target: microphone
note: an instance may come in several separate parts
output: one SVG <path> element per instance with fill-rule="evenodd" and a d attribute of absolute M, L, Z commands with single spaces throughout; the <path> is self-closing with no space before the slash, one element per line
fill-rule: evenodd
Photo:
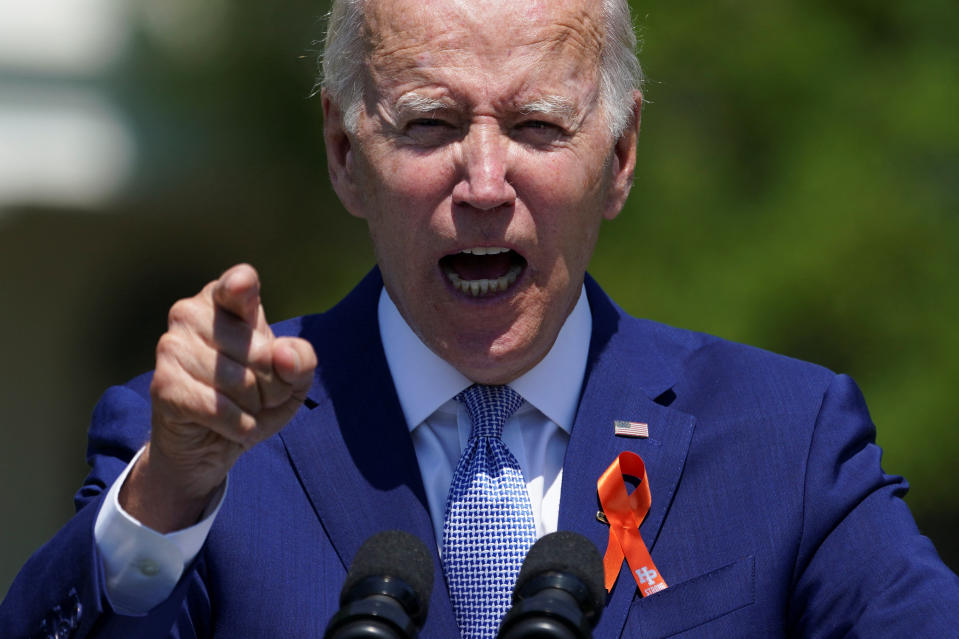
<path fill-rule="evenodd" d="M 497 639 L 591 639 L 591 632 L 597 623 L 605 603 L 606 593 L 604 588 L 602 559 L 594 544 L 582 535 L 564 530 L 543 536 L 532 546 L 521 567 L 514 590 L 512 609 L 504 616 Z"/>
<path fill-rule="evenodd" d="M 417 537 L 399 530 L 379 532 L 367 539 L 358 550 L 346 578 L 340 597 L 340 610 L 332 617 L 325 630 L 324 639 L 415 639 L 425 620 L 433 581 L 434 566 L 430 552 Z"/>

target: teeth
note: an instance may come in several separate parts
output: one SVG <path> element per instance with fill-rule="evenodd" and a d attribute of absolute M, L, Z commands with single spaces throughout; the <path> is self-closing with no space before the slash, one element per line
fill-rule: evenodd
<path fill-rule="evenodd" d="M 451 270 L 446 270 L 445 272 L 448 279 L 457 289 L 476 297 L 505 290 L 515 282 L 522 270 L 522 266 L 518 265 L 513 265 L 505 275 L 498 278 L 492 279 L 464 280 L 458 274 Z"/>
<path fill-rule="evenodd" d="M 502 247 L 475 247 L 462 250 L 461 253 L 483 256 L 481 255 L 494 255 L 507 252 L 509 249 Z"/>

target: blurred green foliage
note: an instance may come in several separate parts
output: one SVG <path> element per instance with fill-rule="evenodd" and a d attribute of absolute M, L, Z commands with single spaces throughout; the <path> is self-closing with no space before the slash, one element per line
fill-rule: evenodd
<path fill-rule="evenodd" d="M 644 62 L 649 78 L 636 186 L 626 212 L 603 238 L 593 269 L 625 307 L 635 313 L 702 330 L 819 363 L 854 376 L 864 388 L 877 424 L 888 470 L 907 475 L 914 487 L 909 499 L 915 510 L 956 512 L 959 507 L 947 473 L 959 448 L 959 415 L 953 393 L 959 378 L 959 334 L 954 319 L 959 309 L 959 92 L 956 6 L 946 3 L 844 2 L 728 2 L 685 4 L 643 3 Z"/>
<path fill-rule="evenodd" d="M 954 319 L 959 313 L 959 81 L 959 12 L 946 0 L 906 3 L 889 0 L 668 2 L 651 0 L 633 4 L 648 78 L 636 183 L 626 209 L 603 233 L 591 270 L 617 301 L 632 313 L 811 360 L 854 376 L 863 388 L 879 429 L 886 470 L 908 476 L 914 488 L 908 497 L 919 522 L 954 567 L 959 565 L 959 500 L 947 475 L 959 447 L 959 334 Z M 0 507 L 23 516 L 23 526 L 5 532 L 0 584 L 7 584 L 28 553 L 70 516 L 70 496 L 83 477 L 82 437 L 90 407 L 101 390 L 149 368 L 168 306 L 238 260 L 252 261 L 262 273 L 268 317 L 274 320 L 330 307 L 373 263 L 363 224 L 345 214 L 327 184 L 319 101 L 310 97 L 325 5 L 305 0 L 198 4 L 171 2 L 186 13 L 161 31 L 144 19 L 121 66 L 102 88 L 124 108 L 140 142 L 140 164 L 128 194 L 102 212 L 26 210 L 0 218 L 0 297 L 9 311 L 0 318 L 3 352 L 8 355 L 0 395 L 10 427 L 3 432 L 3 478 L 10 486 L 39 463 L 52 468 L 30 490 L 11 492 Z"/>

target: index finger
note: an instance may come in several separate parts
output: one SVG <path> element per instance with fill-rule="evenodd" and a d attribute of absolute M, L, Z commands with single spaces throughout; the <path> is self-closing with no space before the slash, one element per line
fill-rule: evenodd
<path fill-rule="evenodd" d="M 225 271 L 215 283 L 212 292 L 213 301 L 216 306 L 236 316 L 252 327 L 257 327 L 258 314 L 260 301 L 260 283 L 257 271 L 248 264 L 239 264 Z"/>

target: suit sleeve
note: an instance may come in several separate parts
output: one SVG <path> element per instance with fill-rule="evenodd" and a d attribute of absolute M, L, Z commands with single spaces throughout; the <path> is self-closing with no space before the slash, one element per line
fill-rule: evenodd
<path fill-rule="evenodd" d="M 141 615 L 123 615 L 115 610 L 106 589 L 106 578 L 94 536 L 94 528 L 99 510 L 109 488 L 148 437 L 149 427 L 148 377 L 140 377 L 127 386 L 110 388 L 95 408 L 89 434 L 88 459 L 91 470 L 75 497 L 76 514 L 58 533 L 32 556 L 18 574 L 0 608 L 0 637 L 11 638 L 70 636 L 75 638 L 184 637 L 202 636 L 209 610 L 209 602 L 203 580 L 204 568 L 202 555 L 185 568 L 184 574 L 168 599 Z"/>
<path fill-rule="evenodd" d="M 802 637 L 959 637 L 959 578 L 943 564 L 929 539 L 921 535 L 903 499 L 909 485 L 900 477 L 885 475 L 880 466 L 881 449 L 874 443 L 875 431 L 859 389 L 849 377 L 837 376 L 825 392 L 810 446 L 805 481 L 802 534 L 794 574 L 794 585 L 790 608 L 790 624 Z"/>

